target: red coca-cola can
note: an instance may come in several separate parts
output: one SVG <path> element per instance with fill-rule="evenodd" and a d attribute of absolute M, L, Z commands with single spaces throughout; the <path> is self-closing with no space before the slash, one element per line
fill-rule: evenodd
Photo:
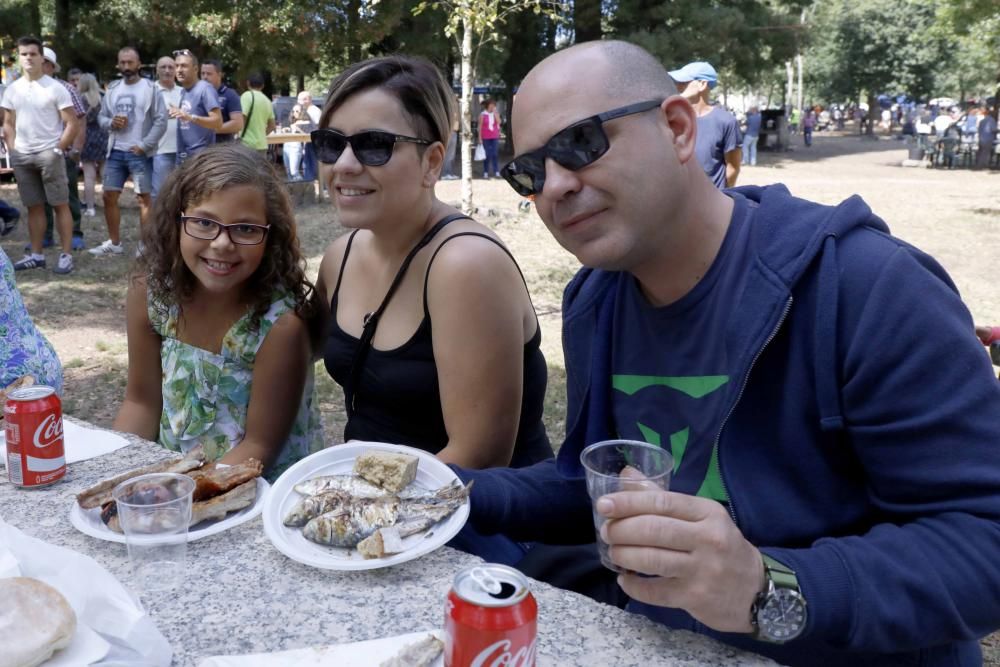
<path fill-rule="evenodd" d="M 537 603 L 528 586 L 528 578 L 514 568 L 497 564 L 480 564 L 465 568 L 456 575 L 446 600 L 444 663 L 446 667 L 534 667 L 536 661 L 537 641 Z"/>
<path fill-rule="evenodd" d="M 26 488 L 42 487 L 55 483 L 64 477 L 66 470 L 61 403 L 53 388 L 45 385 L 35 385 L 14 390 L 8 395 L 4 410 L 8 476 L 12 484 Z"/>

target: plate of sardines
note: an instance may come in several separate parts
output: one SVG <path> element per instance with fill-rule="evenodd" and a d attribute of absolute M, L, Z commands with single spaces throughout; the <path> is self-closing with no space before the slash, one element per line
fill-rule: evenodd
<path fill-rule="evenodd" d="M 442 546 L 459 532 L 469 516 L 469 490 L 447 466 L 429 453 L 410 447 L 385 443 L 351 441 L 319 451 L 293 465 L 276 480 L 267 498 L 262 516 L 265 533 L 277 549 L 293 560 L 319 568 L 335 570 L 365 570 L 391 566 L 414 559 Z"/>
<path fill-rule="evenodd" d="M 70 523 L 83 533 L 102 540 L 125 543 L 125 536 L 119 523 L 116 504 L 111 495 L 115 485 L 141 475 L 159 472 L 170 472 L 188 475 L 195 481 L 191 522 L 187 540 L 192 541 L 213 535 L 251 520 L 261 514 L 270 485 L 261 477 L 263 464 L 252 458 L 234 466 L 206 462 L 203 449 L 199 446 L 181 456 L 126 472 L 103 481 L 79 493 L 70 511 Z"/>

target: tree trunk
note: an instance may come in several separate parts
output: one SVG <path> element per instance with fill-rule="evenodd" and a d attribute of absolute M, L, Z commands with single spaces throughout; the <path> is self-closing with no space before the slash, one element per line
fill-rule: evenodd
<path fill-rule="evenodd" d="M 302 92 L 305 88 L 304 75 L 300 73 L 296 76 L 297 92 Z"/>
<path fill-rule="evenodd" d="M 573 7 L 573 20 L 575 36 L 575 43 L 597 40 L 602 38 L 601 23 L 601 0 L 574 0 Z"/>
<path fill-rule="evenodd" d="M 76 60 L 69 52 L 70 43 L 71 17 L 70 0 L 55 0 L 55 20 L 54 43 L 58 50 L 57 55 L 61 54 L 64 59 L 63 62 L 68 63 Z"/>
<path fill-rule="evenodd" d="M 872 92 L 868 92 L 868 123 L 866 135 L 871 138 L 876 139 L 874 129 L 877 115 L 880 120 L 880 115 L 877 110 L 878 104 L 876 95 Z"/>
<path fill-rule="evenodd" d="M 461 203 L 462 211 L 468 215 L 473 215 L 473 201 L 472 178 L 473 171 L 472 150 L 472 133 L 470 107 L 473 90 L 472 43 L 472 27 L 470 21 L 463 17 L 462 26 L 463 33 L 461 47 L 461 78 L 462 94 L 460 107 L 461 121 L 461 146 L 462 154 L 461 158 L 462 172 Z"/>
<path fill-rule="evenodd" d="M 30 34 L 42 40 L 42 27 L 40 7 L 40 2 L 28 2 L 29 12 L 29 16 Z"/>
<path fill-rule="evenodd" d="M 347 35 L 351 36 L 348 42 L 347 54 L 348 62 L 353 63 L 361 60 L 361 46 L 357 39 L 360 8 L 360 0 L 348 0 L 346 9 Z"/>

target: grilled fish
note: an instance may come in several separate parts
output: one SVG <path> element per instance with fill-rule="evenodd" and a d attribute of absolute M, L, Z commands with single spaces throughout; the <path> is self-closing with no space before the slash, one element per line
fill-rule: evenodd
<path fill-rule="evenodd" d="M 318 516 L 347 506 L 353 498 L 350 493 L 341 489 L 334 489 L 303 498 L 288 512 L 283 521 L 285 526 L 298 527 L 305 525 L 308 521 Z M 418 489 L 412 492 L 425 495 L 402 497 L 408 501 L 412 501 L 413 507 L 427 505 L 429 514 L 431 506 L 440 505 L 460 496 L 464 500 L 468 493 L 463 494 L 463 486 L 456 481 L 451 484 L 432 493 Z M 382 498 L 395 498 L 398 496 L 386 495 L 381 495 Z M 411 507 L 410 502 L 405 507 Z M 302 486 L 309 482 L 298 485 Z"/>
<path fill-rule="evenodd" d="M 303 529 L 304 537 L 319 544 L 344 548 L 352 548 L 379 529 L 398 524 L 401 536 L 411 535 L 422 531 L 449 516 L 466 502 L 470 488 L 456 481 L 431 495 L 415 498 L 401 498 L 390 496 L 379 498 L 351 498 L 344 503 L 342 498 L 336 501 L 342 503 L 334 509 L 309 520 Z"/>
<path fill-rule="evenodd" d="M 311 496 L 332 491 L 342 491 L 354 498 L 379 498 L 397 495 L 402 498 L 417 496 L 427 492 L 411 485 L 398 494 L 393 494 L 387 490 L 370 483 L 352 473 L 317 477 L 295 485 L 294 490 L 302 495 Z"/>

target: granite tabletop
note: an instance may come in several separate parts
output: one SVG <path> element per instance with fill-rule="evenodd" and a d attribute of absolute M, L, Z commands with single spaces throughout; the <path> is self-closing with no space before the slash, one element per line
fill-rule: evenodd
<path fill-rule="evenodd" d="M 366 640 L 442 627 L 445 595 L 457 570 L 481 560 L 446 546 L 410 562 L 374 571 L 342 572 L 317 569 L 289 559 L 270 545 L 259 517 L 224 532 L 188 544 L 189 583 L 166 594 L 142 595 L 142 603 L 174 649 L 174 665 L 193 665 L 210 656 L 269 652 Z M 773 665 L 771 661 L 687 632 L 669 630 L 642 617 L 533 580 L 532 589 L 538 603 L 539 665 L 637 665 Z M 99 540 L 80 533 L 69 524 L 68 515 L 77 493 L 105 478 L 166 458 L 169 452 L 154 444 L 124 433 L 131 445 L 115 452 L 69 465 L 65 480 L 45 489 L 24 490 L 10 483 L 5 473 L 0 473 L 0 517 L 29 535 L 91 556 L 129 588 L 133 587 L 125 545 Z"/>

